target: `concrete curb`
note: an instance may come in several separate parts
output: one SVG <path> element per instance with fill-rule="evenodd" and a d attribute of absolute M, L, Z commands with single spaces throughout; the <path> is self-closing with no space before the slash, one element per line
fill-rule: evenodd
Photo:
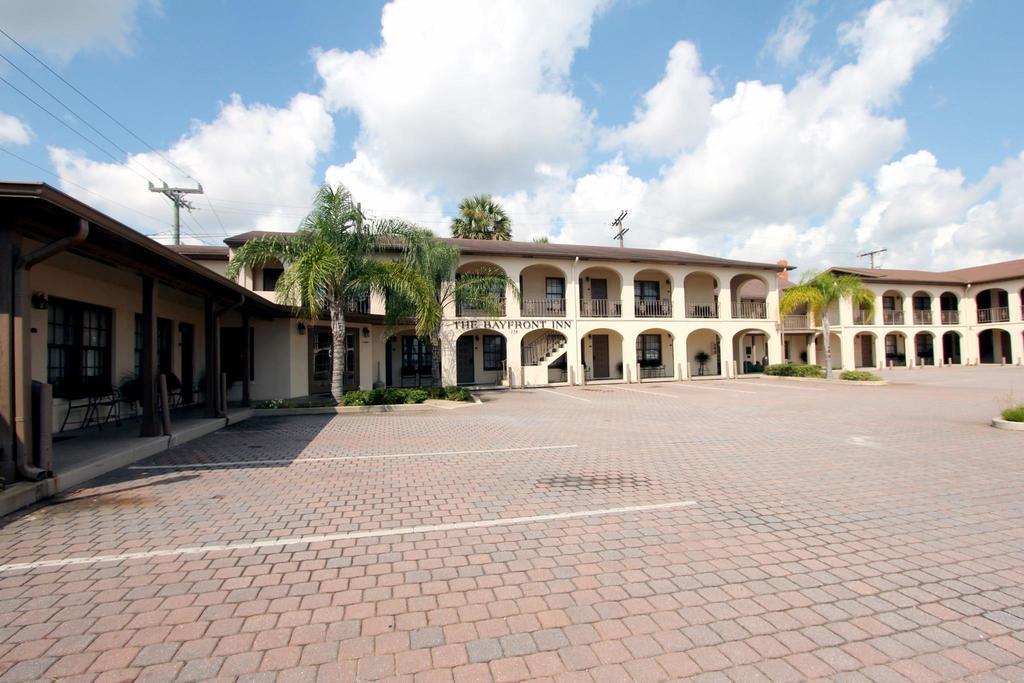
<path fill-rule="evenodd" d="M 837 385 L 868 386 L 888 386 L 888 381 L 884 379 L 876 381 L 864 381 L 842 380 L 837 377 L 831 380 L 821 378 L 799 377 L 790 377 L 770 375 L 761 375 L 762 379 L 793 381 L 803 382 L 822 383 Z"/>
<path fill-rule="evenodd" d="M 229 417 L 217 420 L 209 419 L 200 424 L 174 431 L 170 436 L 142 437 L 131 440 L 130 445 L 65 471 L 55 474 L 52 478 L 37 482 L 16 482 L 0 493 L 0 517 L 80 485 L 91 479 L 157 454 L 176 446 L 196 439 L 252 417 L 255 411 L 249 410 L 236 410 Z"/>
<path fill-rule="evenodd" d="M 998 429 L 1013 431 L 1024 431 L 1024 422 L 1016 422 L 1004 420 L 1000 418 L 992 418 L 991 422 L 991 426 Z"/>

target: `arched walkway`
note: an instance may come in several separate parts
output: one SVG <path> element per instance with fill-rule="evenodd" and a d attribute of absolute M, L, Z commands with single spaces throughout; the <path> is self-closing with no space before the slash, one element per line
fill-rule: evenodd
<path fill-rule="evenodd" d="M 639 318 L 672 318 L 672 281 L 670 275 L 664 271 L 656 269 L 645 269 L 634 275 L 634 295 L 635 315 Z"/>
<path fill-rule="evenodd" d="M 877 337 L 874 333 L 868 332 L 861 332 L 854 336 L 854 362 L 856 368 L 873 368 L 877 367 L 877 362 L 875 349 L 876 345 Z"/>
<path fill-rule="evenodd" d="M 684 280 L 684 290 L 686 309 L 685 314 L 686 318 L 711 319 L 719 318 L 718 301 L 719 283 L 715 277 L 709 273 L 703 272 L 695 272 L 687 275 Z"/>
<path fill-rule="evenodd" d="M 738 319 L 767 319 L 767 304 L 768 282 L 761 277 L 749 274 L 741 274 L 733 277 L 730 282 L 730 290 L 732 298 L 732 317 Z"/>
<path fill-rule="evenodd" d="M 624 375 L 623 358 L 623 336 L 618 332 L 608 329 L 599 329 L 588 332 L 581 337 L 581 356 L 586 380 L 622 379 Z"/>
<path fill-rule="evenodd" d="M 436 383 L 433 374 L 433 350 L 428 339 L 418 337 L 413 329 L 409 328 L 395 332 L 385 340 L 385 358 L 383 378 L 375 377 L 375 381 L 383 381 L 386 387 L 413 387 L 432 386 Z"/>
<path fill-rule="evenodd" d="M 620 274 L 611 268 L 601 267 L 590 267 L 583 270 L 579 276 L 580 317 L 589 318 L 605 318 L 609 317 L 618 318 L 622 316 L 622 280 Z"/>
<path fill-rule="evenodd" d="M 834 370 L 842 367 L 842 362 L 841 339 L 837 333 L 831 331 L 830 336 L 830 352 L 833 371 Z M 824 344 L 824 334 L 820 332 L 815 335 L 814 345 L 815 343 L 816 364 L 822 367 L 826 367 L 826 358 Z"/>
<path fill-rule="evenodd" d="M 485 329 L 475 329 L 463 333 L 456 339 L 456 382 L 460 385 L 500 385 L 506 376 L 507 342 L 505 336 L 493 330 Z"/>
<path fill-rule="evenodd" d="M 913 324 L 918 325 L 929 325 L 933 323 L 931 310 L 932 302 L 932 297 L 928 292 L 922 291 L 918 291 L 913 294 L 912 300 L 913 318 Z"/>
<path fill-rule="evenodd" d="M 568 382 L 568 368 L 567 363 L 568 339 L 562 332 L 548 329 L 537 329 L 524 335 L 521 342 L 521 361 L 523 368 L 523 381 L 526 386 L 534 386 L 553 383 Z"/>
<path fill-rule="evenodd" d="M 886 325 L 901 325 L 905 324 L 903 309 L 904 296 L 899 290 L 889 290 L 884 293 L 882 298 L 883 304 L 883 317 L 882 322 Z"/>
<path fill-rule="evenodd" d="M 721 376 L 723 373 L 721 353 L 721 337 L 713 330 L 704 328 L 694 331 L 689 334 L 686 341 L 686 361 L 689 371 L 689 376 Z"/>
<path fill-rule="evenodd" d="M 942 325 L 954 325 L 959 324 L 959 299 L 956 294 L 949 292 L 944 292 L 940 297 L 940 311 L 941 319 L 940 321 Z"/>
<path fill-rule="evenodd" d="M 675 377 L 674 336 L 666 330 L 656 328 L 652 328 L 639 333 L 636 338 L 636 354 L 639 371 L 639 379 L 660 378 L 668 378 Z"/>
<path fill-rule="evenodd" d="M 977 322 L 980 324 L 1005 322 L 1009 321 L 1009 298 L 1006 290 L 998 288 L 991 288 L 979 292 L 975 297 L 977 308 Z"/>
<path fill-rule="evenodd" d="M 929 332 L 920 332 L 915 335 L 914 342 L 916 364 L 922 366 L 928 365 L 929 366 L 935 365 L 934 344 L 934 335 Z"/>
<path fill-rule="evenodd" d="M 979 343 L 979 362 L 985 364 L 1012 364 L 1014 360 L 1012 356 L 1010 333 L 1001 329 L 988 329 L 979 333 L 978 337 Z"/>
<path fill-rule="evenodd" d="M 885 337 L 886 366 L 906 366 L 907 362 L 906 351 L 906 337 L 903 333 L 895 332 L 890 332 Z"/>
<path fill-rule="evenodd" d="M 527 317 L 537 317 L 560 318 L 566 316 L 566 287 L 567 279 L 565 271 L 555 266 L 548 264 L 536 264 L 523 269 L 520 275 L 520 287 L 522 294 L 522 316 Z"/>
<path fill-rule="evenodd" d="M 748 329 L 736 333 L 733 338 L 733 356 L 737 362 L 737 373 L 742 374 L 761 373 L 768 363 L 769 351 L 769 344 L 773 343 L 771 334 L 762 329 Z"/>
<path fill-rule="evenodd" d="M 956 332 L 950 331 L 943 334 L 942 340 L 943 346 L 943 359 L 945 364 L 962 364 L 961 347 L 961 335 Z"/>
<path fill-rule="evenodd" d="M 484 306 L 477 304 L 470 304 L 456 303 L 456 317 L 504 317 L 506 313 L 506 290 L 494 291 L 494 306 Z M 484 261 L 476 261 L 463 264 L 456 270 L 456 280 L 468 274 L 495 274 L 506 275 L 505 271 L 495 263 Z"/>

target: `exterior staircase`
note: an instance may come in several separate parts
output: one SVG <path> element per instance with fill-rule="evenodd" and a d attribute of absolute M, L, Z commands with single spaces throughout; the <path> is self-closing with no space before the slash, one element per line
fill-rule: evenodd
<path fill-rule="evenodd" d="M 522 365 L 527 366 L 547 366 L 565 354 L 566 338 L 561 335 L 550 334 L 542 337 L 523 348 L 522 355 Z"/>

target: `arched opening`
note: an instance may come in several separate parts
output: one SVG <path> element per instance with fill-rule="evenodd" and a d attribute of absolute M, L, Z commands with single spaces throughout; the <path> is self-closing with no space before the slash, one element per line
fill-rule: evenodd
<path fill-rule="evenodd" d="M 712 329 L 700 329 L 689 333 L 686 342 L 686 360 L 688 364 L 690 376 L 722 376 L 721 337 Z"/>
<path fill-rule="evenodd" d="M 883 295 L 883 323 L 886 325 L 903 325 L 905 321 L 903 312 L 904 298 L 901 292 L 894 290 L 888 290 Z"/>
<path fill-rule="evenodd" d="M 568 340 L 565 335 L 558 331 L 546 329 L 537 329 L 524 335 L 521 342 L 521 360 L 523 367 L 523 381 L 526 386 L 534 386 L 555 383 L 563 383 L 568 381 L 567 353 L 568 349 Z"/>
<path fill-rule="evenodd" d="M 810 349 L 813 348 L 812 334 L 802 333 L 788 334 L 784 334 L 783 353 L 783 359 L 785 363 L 800 364 L 808 364 L 810 356 Z"/>
<path fill-rule="evenodd" d="M 906 338 L 904 334 L 896 332 L 891 332 L 886 335 L 884 340 L 886 357 L 886 366 L 906 366 Z"/>
<path fill-rule="evenodd" d="M 624 378 L 623 355 L 623 338 L 621 334 L 613 330 L 607 329 L 600 329 L 587 332 L 581 339 L 581 356 L 586 380 L 605 380 L 620 379 Z"/>
<path fill-rule="evenodd" d="M 854 336 L 854 359 L 856 368 L 873 368 L 877 367 L 877 362 L 875 348 L 877 338 L 875 334 L 868 332 L 861 332 Z"/>
<path fill-rule="evenodd" d="M 940 306 L 941 324 L 946 325 L 954 325 L 959 324 L 959 300 L 956 294 L 947 291 L 940 295 Z"/>
<path fill-rule="evenodd" d="M 918 291 L 913 294 L 912 300 L 913 320 L 914 325 L 929 325 L 933 323 L 931 310 L 932 298 L 928 292 L 922 291 Z"/>
<path fill-rule="evenodd" d="M 564 271 L 555 266 L 547 264 L 536 264 L 522 270 L 520 276 L 520 288 L 522 295 L 522 317 L 566 317 L 566 275 Z"/>
<path fill-rule="evenodd" d="M 769 350 L 769 345 L 772 341 L 771 335 L 763 329 L 748 329 L 736 333 L 733 338 L 733 351 L 734 357 L 737 361 L 737 371 L 741 374 L 754 374 L 763 372 L 764 368 L 768 364 Z"/>
<path fill-rule="evenodd" d="M 854 317 L 853 321 L 855 325 L 873 325 L 875 321 L 875 313 L 873 309 L 869 307 L 861 301 L 853 311 Z"/>
<path fill-rule="evenodd" d="M 730 283 L 730 290 L 732 294 L 732 317 L 740 319 L 767 319 L 767 300 L 768 284 L 762 277 L 746 274 L 741 274 L 733 277 Z"/>
<path fill-rule="evenodd" d="M 1010 335 L 1007 331 L 999 329 L 988 329 L 979 333 L 979 359 L 982 364 L 1012 364 L 1013 360 L 1012 356 Z"/>
<path fill-rule="evenodd" d="M 456 302 L 456 317 L 504 317 L 506 313 L 506 292 L 504 288 L 494 290 L 493 296 L 494 300 L 493 306 L 482 306 L 476 303 L 468 303 Z M 467 274 L 496 273 L 506 274 L 502 268 L 494 263 L 482 261 L 475 261 L 462 264 L 456 271 L 456 280 Z"/>
<path fill-rule="evenodd" d="M 956 364 L 958 365 L 962 363 L 961 350 L 961 334 L 951 331 L 943 334 L 942 340 L 943 342 L 943 358 L 945 364 Z"/>
<path fill-rule="evenodd" d="M 830 332 L 830 339 L 829 350 L 833 369 L 839 368 L 842 364 L 841 341 L 840 336 L 834 332 Z M 826 357 L 824 343 L 824 333 L 818 333 L 815 337 L 815 344 L 816 364 L 822 367 L 826 367 Z"/>
<path fill-rule="evenodd" d="M 684 292 L 686 307 L 686 318 L 713 319 L 719 317 L 718 304 L 719 283 L 713 275 L 703 272 L 695 272 L 687 275 L 684 280 Z"/>
<path fill-rule="evenodd" d="M 916 363 L 922 366 L 929 365 L 935 365 L 934 350 L 934 336 L 929 332 L 919 332 L 914 337 Z"/>
<path fill-rule="evenodd" d="M 1005 322 L 1009 320 L 1008 294 L 1006 290 L 998 288 L 992 288 L 981 291 L 976 295 L 977 313 L 977 320 L 978 324 Z"/>
<path fill-rule="evenodd" d="M 456 341 L 456 380 L 459 385 L 497 385 L 502 383 L 507 375 L 507 341 L 503 335 L 492 330 L 476 329 L 461 334 Z"/>
<path fill-rule="evenodd" d="M 659 378 L 671 378 L 675 376 L 674 345 L 674 338 L 672 334 L 662 329 L 653 328 L 644 331 L 637 335 L 636 342 L 636 354 L 640 379 Z"/>
<path fill-rule="evenodd" d="M 667 318 L 672 316 L 672 284 L 671 277 L 663 271 L 655 269 L 646 269 L 637 273 L 634 277 L 634 291 L 635 315 L 639 318 L 648 318 L 652 317 Z"/>
<path fill-rule="evenodd" d="M 385 359 L 382 378 L 380 375 L 381 367 L 376 368 L 378 382 L 382 381 L 388 387 L 414 387 L 433 386 L 436 382 L 433 373 L 433 350 L 429 339 L 418 337 L 413 329 L 406 329 L 394 333 L 385 340 Z"/>
<path fill-rule="evenodd" d="M 622 314 L 622 280 L 619 273 L 609 268 L 601 267 L 591 267 L 583 270 L 579 277 L 580 317 L 619 318 Z"/>

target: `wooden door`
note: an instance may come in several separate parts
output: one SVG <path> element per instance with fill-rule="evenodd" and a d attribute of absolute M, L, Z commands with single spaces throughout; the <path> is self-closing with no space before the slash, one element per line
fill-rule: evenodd
<path fill-rule="evenodd" d="M 600 334 L 596 335 L 591 335 L 592 343 L 593 376 L 596 378 L 608 378 L 610 375 L 609 350 L 609 337 L 605 334 Z"/>
<path fill-rule="evenodd" d="M 458 384 L 473 384 L 475 380 L 474 355 L 474 340 L 472 336 L 468 334 L 457 339 L 457 380 Z"/>

